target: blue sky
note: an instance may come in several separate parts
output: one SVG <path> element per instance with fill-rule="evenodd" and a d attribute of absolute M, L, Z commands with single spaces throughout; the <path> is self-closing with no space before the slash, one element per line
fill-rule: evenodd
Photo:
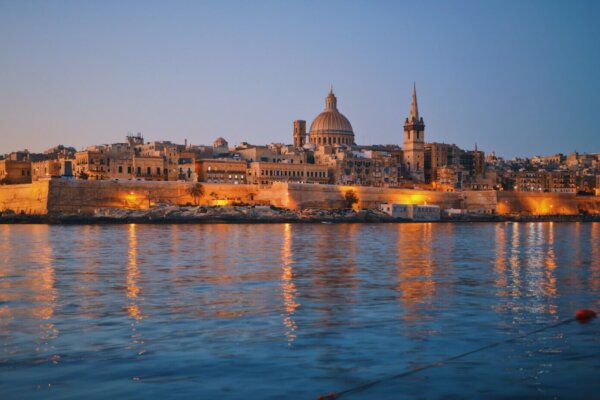
<path fill-rule="evenodd" d="M 454 143 L 464 148 L 478 148 L 507 157 L 577 151 L 600 152 L 598 117 L 600 103 L 600 1 L 389 1 L 46 1 L 0 1 L 0 153 L 26 148 L 37 152 L 59 143 L 79 148 L 92 144 L 122 141 L 127 132 L 142 132 L 147 139 L 208 144 L 221 135 L 233 143 L 291 142 L 292 120 L 305 119 L 309 123 L 323 108 L 329 85 L 333 83 L 340 111 L 351 120 L 358 144 L 402 144 L 402 123 L 408 112 L 413 81 L 417 84 L 420 111 L 426 122 L 426 141 Z"/>

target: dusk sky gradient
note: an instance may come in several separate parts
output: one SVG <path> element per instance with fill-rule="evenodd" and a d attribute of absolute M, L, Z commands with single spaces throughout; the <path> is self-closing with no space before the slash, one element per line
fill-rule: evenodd
<path fill-rule="evenodd" d="M 44 1 L 0 0 L 0 154 L 21 149 L 40 151 L 60 143 L 80 149 L 88 145 L 123 141 L 127 132 L 141 132 L 147 140 L 170 140 L 178 143 L 209 144 L 220 135 L 233 144 L 245 141 L 256 144 L 292 141 L 292 120 L 305 119 L 308 125 L 322 109 L 331 83 L 337 96 L 339 109 L 352 123 L 358 144 L 402 144 L 402 124 L 409 111 L 412 86 L 416 81 L 420 112 L 426 123 L 426 142 L 454 143 L 465 149 L 479 148 L 505 157 L 553 154 L 557 152 L 600 152 L 600 1 L 420 1 L 416 2 L 386 1 Z"/>

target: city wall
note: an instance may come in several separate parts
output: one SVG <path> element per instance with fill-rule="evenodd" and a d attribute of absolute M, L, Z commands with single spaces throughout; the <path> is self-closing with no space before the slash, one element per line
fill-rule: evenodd
<path fill-rule="evenodd" d="M 355 186 L 322 185 L 310 184 L 284 184 L 274 183 L 272 189 L 279 189 L 279 193 L 287 192 L 282 196 L 278 196 L 284 200 L 283 206 L 290 208 L 341 208 L 346 207 L 345 196 L 347 192 L 353 191 L 358 201 L 357 205 L 361 208 L 378 208 L 381 203 L 418 204 L 431 204 L 440 205 L 441 209 L 454 208 L 460 208 L 463 202 L 461 194 L 456 193 L 401 189 Z"/>
<path fill-rule="evenodd" d="M 576 197 L 577 205 L 580 213 L 592 215 L 596 215 L 600 214 L 600 195 L 595 196 L 580 196 Z"/>
<path fill-rule="evenodd" d="M 0 211 L 8 210 L 12 210 L 17 213 L 34 214 L 46 214 L 48 210 L 47 204 L 49 188 L 48 182 L 33 182 L 35 183 L 25 184 L 0 185 Z"/>
<path fill-rule="evenodd" d="M 501 191 L 497 193 L 497 214 L 504 215 L 518 214 L 523 215 L 575 215 L 579 214 L 578 202 L 577 198 L 574 194 L 564 193 L 548 193 L 526 192 L 511 192 Z"/>
<path fill-rule="evenodd" d="M 457 208 L 473 213 L 495 213 L 501 215 L 555 215 L 600 214 L 600 196 L 578 196 L 560 193 L 530 193 L 483 191 L 463 192 L 443 192 L 385 188 L 308 184 L 278 183 L 268 186 L 201 183 L 203 194 L 194 197 L 190 188 L 196 184 L 185 182 L 114 181 L 91 181 L 54 179 L 26 184 L 0 186 L 0 211 L 11 210 L 18 213 L 35 214 L 45 214 L 49 212 L 78 213 L 92 213 L 99 208 L 147 208 L 156 204 L 184 205 L 189 204 L 226 205 L 234 203 L 267 204 L 294 209 L 305 208 L 337 208 L 346 207 L 345 195 L 349 191 L 353 191 L 358 201 L 357 206 L 363 208 L 378 208 L 380 203 L 427 204 L 439 205 L 442 209 Z"/>
<path fill-rule="evenodd" d="M 215 184 L 201 183 L 203 193 L 194 197 L 189 189 L 196 184 L 185 182 L 128 181 L 87 181 L 65 180 L 51 180 L 48 199 L 48 210 L 54 212 L 66 212 L 89 213 L 98 208 L 138 208 L 143 209 L 158 204 L 184 205 L 189 204 L 204 204 L 225 205 L 233 203 L 262 203 L 269 204 L 271 194 L 261 190 L 254 185 Z"/>

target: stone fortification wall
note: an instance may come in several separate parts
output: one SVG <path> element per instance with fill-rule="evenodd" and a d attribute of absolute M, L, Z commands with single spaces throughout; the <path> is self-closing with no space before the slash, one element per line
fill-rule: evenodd
<path fill-rule="evenodd" d="M 202 183 L 203 196 L 195 198 L 189 192 L 194 183 L 180 182 L 109 181 L 88 181 L 55 179 L 27 184 L 0 186 L 0 211 L 11 210 L 18 213 L 43 214 L 50 212 L 81 213 L 92 213 L 99 208 L 147 208 L 152 205 L 162 203 L 177 205 L 193 204 L 222 205 L 234 203 L 267 204 L 293 209 L 306 208 L 318 208 L 329 209 L 345 207 L 344 194 L 352 189 L 358 199 L 358 208 L 378 208 L 381 203 L 416 204 L 426 204 L 439 205 L 441 209 L 458 208 L 477 213 L 496 213 L 500 215 L 575 215 L 580 213 L 600 214 L 600 197 L 590 196 L 577 197 L 573 194 L 553 193 L 530 193 L 485 191 L 475 192 L 440 192 L 403 189 L 287 183 L 275 183 L 270 186 Z"/>
<path fill-rule="evenodd" d="M 577 198 L 574 194 L 564 193 L 546 193 L 524 192 L 511 192 L 499 191 L 497 194 L 497 213 L 501 215 L 521 214 L 522 215 L 575 215 L 579 214 Z"/>
<path fill-rule="evenodd" d="M 190 193 L 190 188 L 196 184 L 185 182 L 134 181 L 90 181 L 68 180 L 51 180 L 50 185 L 50 194 L 48 198 L 48 210 L 52 212 L 66 212 L 89 213 L 98 208 L 147 208 L 158 203 L 178 205 L 193 204 L 226 204 L 234 202 L 263 202 L 268 203 L 270 195 L 259 190 L 257 186 L 251 185 L 218 184 L 202 183 L 203 195 L 195 199 Z"/>
<path fill-rule="evenodd" d="M 497 191 L 488 190 L 486 191 L 470 191 L 460 192 L 464 199 L 463 204 L 463 208 L 467 210 L 468 213 L 485 214 L 492 214 L 496 213 L 497 207 Z"/>
<path fill-rule="evenodd" d="M 578 208 L 580 213 L 588 214 L 592 215 L 596 215 L 600 214 L 600 196 L 577 196 L 576 199 Z"/>
<path fill-rule="evenodd" d="M 358 199 L 358 207 L 377 209 L 381 203 L 416 204 L 428 204 L 439 205 L 442 209 L 453 208 L 461 208 L 463 199 L 459 193 L 455 193 L 401 189 L 368 187 L 306 184 L 299 184 L 289 183 L 287 187 L 287 193 L 281 196 L 284 207 L 293 208 L 338 208 L 345 207 L 344 197 L 346 192 L 352 190 Z M 274 190 L 280 184 L 274 184 Z"/>
<path fill-rule="evenodd" d="M 17 213 L 34 214 L 45 214 L 47 211 L 47 205 L 49 181 L 37 181 L 37 182 L 26 184 L 4 185 L 0 186 L 0 212 L 11 210 Z"/>

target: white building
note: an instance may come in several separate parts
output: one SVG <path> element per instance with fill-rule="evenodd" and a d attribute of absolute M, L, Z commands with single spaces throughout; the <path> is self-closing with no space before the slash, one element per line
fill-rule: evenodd
<path fill-rule="evenodd" d="M 436 221 L 440 220 L 441 211 L 439 206 L 435 205 L 398 204 L 392 204 L 386 203 L 380 205 L 380 210 L 395 218 L 401 218 L 416 221 Z"/>

